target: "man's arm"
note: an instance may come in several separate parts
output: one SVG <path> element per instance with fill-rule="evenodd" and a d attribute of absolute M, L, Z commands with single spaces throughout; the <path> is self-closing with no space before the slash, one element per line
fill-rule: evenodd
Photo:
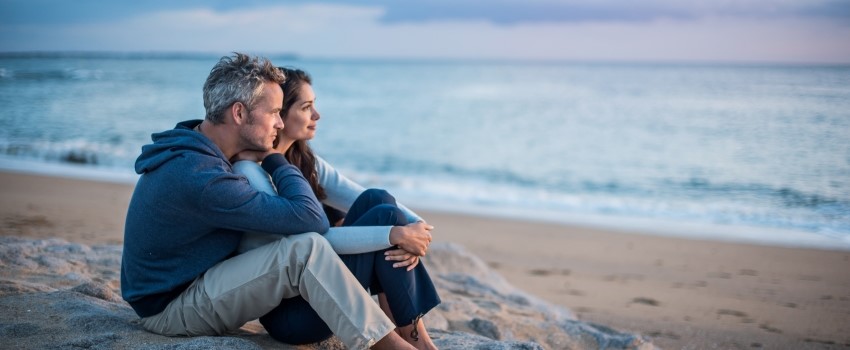
<path fill-rule="evenodd" d="M 210 181 L 204 189 L 201 198 L 201 205 L 208 208 L 211 212 L 205 219 L 215 226 L 240 231 L 249 231 L 285 235 L 309 232 L 325 233 L 329 227 L 324 211 L 300 171 L 288 163 L 282 155 L 275 153 L 266 157 L 263 162 L 263 168 L 270 173 L 278 189 L 278 196 L 263 193 L 251 187 L 244 177 L 231 173 L 225 173 Z"/>

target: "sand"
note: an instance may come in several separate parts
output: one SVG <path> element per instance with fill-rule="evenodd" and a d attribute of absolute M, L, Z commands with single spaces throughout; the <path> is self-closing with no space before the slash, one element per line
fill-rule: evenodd
<path fill-rule="evenodd" d="M 542 299 L 572 310 L 581 320 L 648 335 L 656 346 L 669 349 L 739 349 L 768 348 L 793 349 L 850 348 L 850 252 L 765 246 L 749 244 L 682 239 L 551 224 L 435 212 L 417 211 L 435 226 L 436 241 L 460 244 L 485 261 L 512 284 Z M 7 172 L 0 172 L 0 223 L 4 235 L 38 238 L 58 238 L 85 244 L 121 244 L 126 206 L 132 193 L 132 186 Z"/>

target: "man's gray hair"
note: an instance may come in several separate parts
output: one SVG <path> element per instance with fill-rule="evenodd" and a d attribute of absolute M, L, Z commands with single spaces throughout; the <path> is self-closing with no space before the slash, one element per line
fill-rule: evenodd
<path fill-rule="evenodd" d="M 285 82 L 285 76 L 279 69 L 272 65 L 268 59 L 260 57 L 253 57 L 235 51 L 233 56 L 223 56 L 212 69 L 203 87 L 203 97 L 206 113 L 205 118 L 215 124 L 223 123 L 224 113 L 234 103 L 239 102 L 244 104 L 248 109 L 252 109 L 262 93 L 264 82 L 270 82 L 281 84 Z"/>

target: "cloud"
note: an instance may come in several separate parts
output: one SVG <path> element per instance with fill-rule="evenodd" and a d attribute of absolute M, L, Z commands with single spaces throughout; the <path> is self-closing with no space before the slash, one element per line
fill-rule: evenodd
<path fill-rule="evenodd" d="M 84 50 L 147 51 L 215 51 L 250 50 L 285 51 L 289 43 L 307 41 L 317 33 L 333 27 L 342 28 L 375 22 L 384 12 L 377 8 L 318 4 L 297 6 L 277 6 L 219 11 L 208 8 L 199 8 L 153 12 L 133 17 L 102 22 L 40 25 L 0 25 L 0 45 L 15 50 Z"/>
<path fill-rule="evenodd" d="M 727 0 L 705 1 L 657 0 L 628 1 L 620 0 L 475 0 L 456 1 L 452 0 L 406 1 L 378 0 L 369 2 L 387 9 L 386 14 L 380 20 L 390 23 L 456 20 L 482 20 L 502 25 L 548 22 L 614 22 L 651 21 L 667 19 L 694 20 L 711 17 L 736 18 L 761 18 L 765 19 L 788 18 L 827 18 L 850 23 L 850 8 L 846 0 L 753 0 L 743 1 Z"/>
<path fill-rule="evenodd" d="M 813 18 L 839 21 L 850 26 L 850 7 L 847 0 L 599 0 L 440 0 L 414 1 L 381 0 L 324 0 L 320 3 L 336 6 L 360 6 L 385 9 L 380 19 L 383 23 L 401 23 L 439 21 L 484 21 L 500 25 L 509 25 L 548 22 L 610 22 L 651 21 L 664 19 L 695 20 L 709 17 L 774 19 L 781 18 Z M 2 0 L 0 4 L 0 22 L 10 24 L 46 24 L 100 22 L 124 19 L 162 11 L 178 11 L 204 8 L 214 11 L 229 11 L 242 9 L 276 7 L 282 3 L 275 0 L 185 0 L 181 1 L 151 0 L 130 2 L 107 0 L 86 0 L 68 1 L 46 0 Z M 292 0 L 285 4 L 292 6 L 317 5 L 315 0 Z"/>
<path fill-rule="evenodd" d="M 488 19 L 434 19 L 418 21 L 386 21 L 393 7 L 310 3 L 227 9 L 200 7 L 150 12 L 107 20 L 82 23 L 18 24 L 0 23 L 0 46 L 7 50 L 197 51 L 223 53 L 236 50 L 258 53 L 295 53 L 311 57 L 562 60 L 663 61 L 850 62 L 850 47 L 844 43 L 850 35 L 850 27 L 842 22 L 815 17 L 762 16 L 758 17 L 712 15 L 690 16 L 685 14 L 710 11 L 693 9 L 698 5 L 713 8 L 720 5 L 691 4 L 679 11 L 680 15 L 638 20 L 528 21 L 504 25 Z M 739 7 L 736 13 L 745 13 L 756 4 L 765 4 L 764 0 L 754 0 L 746 5 L 727 5 Z M 799 3 L 787 0 L 785 5 L 775 7 L 787 12 Z M 548 1 L 528 0 L 531 5 Z M 656 4 L 676 5 L 656 0 Z"/>

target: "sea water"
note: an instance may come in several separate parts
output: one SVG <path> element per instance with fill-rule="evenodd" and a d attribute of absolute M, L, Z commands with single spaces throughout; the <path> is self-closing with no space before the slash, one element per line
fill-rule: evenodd
<path fill-rule="evenodd" d="M 793 245 L 850 249 L 850 66 L 563 62 L 559 63 L 298 59 L 269 56 L 277 64 L 305 69 L 313 76 L 320 118 L 314 149 L 350 177 L 367 186 L 388 188 L 403 202 L 414 207 L 597 226 L 656 233 Z M 0 54 L 0 168 L 134 182 L 133 165 L 142 145 L 150 142 L 150 134 L 173 127 L 180 120 L 203 118 L 202 84 L 220 54 Z"/>

